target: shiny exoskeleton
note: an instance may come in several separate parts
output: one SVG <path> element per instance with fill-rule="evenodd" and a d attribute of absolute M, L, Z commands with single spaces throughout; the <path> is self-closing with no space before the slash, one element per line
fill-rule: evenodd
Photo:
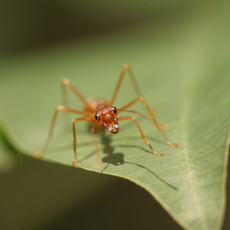
<path fill-rule="evenodd" d="M 42 149 L 35 155 L 40 158 L 46 150 L 52 138 L 56 119 L 59 112 L 60 111 L 82 115 L 84 116 L 73 120 L 73 138 L 74 158 L 73 165 L 77 165 L 77 155 L 76 146 L 77 148 L 76 137 L 75 124 L 79 121 L 88 121 L 92 125 L 91 132 L 95 144 L 97 156 L 95 167 L 98 168 L 101 161 L 100 152 L 97 141 L 94 134 L 95 126 L 100 126 L 106 129 L 113 134 L 117 134 L 119 131 L 119 126 L 118 121 L 127 120 L 133 120 L 135 123 L 144 141 L 150 148 L 153 153 L 157 155 L 163 155 L 163 152 L 158 153 L 154 151 L 148 140 L 146 138 L 141 128 L 136 120 L 134 116 L 118 116 L 118 114 L 124 111 L 139 115 L 145 119 L 151 122 L 156 126 L 163 136 L 166 141 L 170 146 L 174 147 L 178 146 L 178 142 L 172 143 L 169 142 L 162 130 L 162 128 L 167 128 L 167 125 L 164 125 L 157 122 L 152 112 L 143 98 L 134 77 L 129 65 L 125 65 L 122 71 L 110 102 L 108 102 L 104 99 L 100 98 L 93 98 L 85 99 L 77 89 L 71 84 L 67 78 L 62 79 L 63 102 L 65 106 L 58 106 L 56 109 L 52 119 L 48 136 L 44 144 Z M 113 106 L 115 100 L 120 87 L 121 83 L 126 72 L 128 73 L 138 97 L 132 101 L 118 109 Z M 67 103 L 66 90 L 67 86 L 84 104 L 84 107 L 82 111 L 69 108 Z M 128 110 L 126 109 L 137 102 L 142 102 L 150 116 L 150 118 L 136 111 L 132 110 Z"/>

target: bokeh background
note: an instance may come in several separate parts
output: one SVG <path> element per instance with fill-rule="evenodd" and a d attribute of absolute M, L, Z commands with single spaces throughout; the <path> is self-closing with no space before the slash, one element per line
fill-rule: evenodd
<path fill-rule="evenodd" d="M 142 39 L 157 33 L 162 33 L 162 45 L 159 49 L 164 50 L 182 34 L 189 21 L 197 15 L 201 15 L 225 5 L 227 1 L 213 1 L 205 2 L 185 0 L 123 1 L 95 1 L 91 0 L 85 1 L 30 1 L 2 0 L 0 4 L 0 57 L 3 63 L 7 63 L 9 68 L 14 68 L 20 59 L 30 60 L 28 65 L 45 57 L 49 63 L 49 56 L 61 55 L 59 51 L 65 49 L 71 52 L 76 52 L 89 44 L 83 60 L 87 61 L 87 55 L 98 52 L 102 43 L 108 43 L 112 45 L 113 40 L 118 47 L 121 38 L 121 52 L 126 53 L 125 39 L 131 46 L 137 44 L 132 40 L 141 39 L 138 47 L 133 46 L 133 50 L 138 49 L 148 49 Z M 15 150 L 4 138 L 1 143 L 5 151 L 17 156 L 4 159 L 7 166 L 2 168 L 0 175 L 0 229 L 149 229 L 182 229 L 145 190 L 128 181 L 122 179 L 55 164 L 48 163 L 28 157 L 22 157 L 21 153 Z M 132 63 L 139 65 L 144 65 L 140 56 L 133 56 Z M 117 60 L 112 64 L 120 70 L 124 60 Z M 1 85 L 9 76 L 3 75 L 4 71 L 0 75 Z M 223 229 L 230 229 L 230 223 L 226 218 Z M 92 40 L 98 43 L 98 49 L 91 45 Z M 106 50 L 112 57 L 112 51 Z M 229 215 L 229 206 L 227 206 L 227 215 Z M 127 31 L 133 31 L 129 36 Z M 50 68 L 48 62 L 46 68 Z M 184 41 L 179 39 L 178 43 Z"/>

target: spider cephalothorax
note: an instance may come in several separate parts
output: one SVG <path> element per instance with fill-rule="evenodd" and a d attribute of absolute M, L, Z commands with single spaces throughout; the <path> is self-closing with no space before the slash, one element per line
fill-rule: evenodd
<path fill-rule="evenodd" d="M 117 110 L 115 107 L 111 106 L 102 106 L 96 111 L 95 115 L 95 119 L 99 125 L 100 125 L 105 128 L 111 133 L 115 134 L 119 132 L 119 126 L 118 121 Z"/>
<path fill-rule="evenodd" d="M 94 132 L 96 126 L 103 127 L 109 131 L 110 133 L 115 134 L 119 132 L 119 128 L 118 121 L 131 120 L 134 122 L 140 133 L 144 141 L 149 147 L 154 154 L 159 155 L 163 155 L 163 152 L 155 152 L 154 150 L 145 136 L 140 126 L 134 116 L 119 116 L 116 114 L 125 111 L 133 114 L 137 114 L 141 116 L 145 119 L 153 123 L 158 129 L 161 133 L 168 144 L 173 147 L 178 146 L 178 142 L 170 143 L 161 129 L 167 126 L 161 124 L 157 122 L 152 112 L 143 98 L 141 94 L 137 83 L 129 66 L 125 65 L 122 71 L 114 92 L 111 101 L 107 102 L 107 100 L 100 98 L 91 98 L 87 99 L 71 84 L 67 78 L 62 79 L 63 94 L 63 98 L 64 106 L 58 106 L 55 111 L 52 119 L 48 136 L 42 148 L 36 155 L 38 157 L 42 156 L 46 150 L 50 142 L 53 135 L 54 128 L 57 116 L 60 111 L 81 115 L 81 117 L 74 119 L 72 124 L 73 130 L 73 140 L 74 158 L 73 165 L 77 165 L 77 154 L 76 147 L 77 149 L 76 135 L 75 124 L 80 121 L 88 121 L 92 125 L 91 132 L 96 148 L 97 158 L 96 162 L 95 167 L 99 167 L 101 161 L 99 148 Z M 124 105 L 117 110 L 113 105 L 117 96 L 122 80 L 126 72 L 128 72 L 130 78 L 138 96 L 139 97 Z M 84 106 L 83 110 L 78 110 L 68 107 L 67 97 L 66 90 L 66 86 L 83 102 Z M 144 106 L 149 114 L 151 118 L 147 117 L 139 112 L 132 110 L 125 110 L 127 108 L 138 102 L 142 102 Z"/>

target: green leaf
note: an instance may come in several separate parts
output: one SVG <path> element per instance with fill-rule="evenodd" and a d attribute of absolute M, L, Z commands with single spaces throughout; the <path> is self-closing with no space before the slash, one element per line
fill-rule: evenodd
<path fill-rule="evenodd" d="M 98 96 L 110 99 L 114 90 L 124 62 L 130 64 L 137 81 L 149 106 L 158 110 L 156 117 L 159 122 L 170 125 L 170 130 L 166 130 L 165 134 L 171 142 L 179 141 L 179 148 L 172 148 L 167 145 L 161 135 L 153 124 L 137 116 L 141 128 L 155 150 L 164 153 L 164 157 L 154 156 L 144 142 L 133 121 L 120 121 L 120 131 L 116 136 L 106 132 L 97 132 L 96 135 L 102 155 L 102 162 L 98 170 L 94 168 L 96 157 L 94 143 L 87 124 L 83 122 L 76 125 L 78 148 L 78 167 L 121 177 L 132 181 L 147 190 L 184 229 L 220 229 L 223 220 L 225 204 L 226 167 L 229 142 L 230 104 L 229 86 L 230 82 L 230 61 L 229 3 L 223 0 L 222 4 L 211 2 L 188 8 L 157 18 L 152 22 L 134 26 L 128 29 L 93 37 L 86 41 L 80 40 L 50 49 L 16 55 L 14 57 L 2 58 L 0 94 L 0 101 L 2 109 L 0 116 L 1 122 L 4 126 L 2 133 L 17 149 L 33 157 L 42 146 L 46 138 L 54 110 L 61 102 L 60 79 L 66 76 L 85 97 Z M 59 114 L 55 128 L 55 134 L 45 154 L 42 159 L 70 166 L 74 158 L 72 144 L 73 140 L 71 127 L 73 115 L 67 118 L 69 126 L 63 128 L 63 115 Z M 129 79 L 126 76 L 114 106 L 118 108 L 136 97 Z M 71 108 L 82 109 L 81 101 L 69 92 Z M 132 109 L 148 115 L 142 104 L 135 104 Z"/>

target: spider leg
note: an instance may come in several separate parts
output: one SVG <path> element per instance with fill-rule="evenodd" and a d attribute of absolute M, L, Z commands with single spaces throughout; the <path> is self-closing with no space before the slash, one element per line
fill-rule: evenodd
<path fill-rule="evenodd" d="M 120 75 L 119 79 L 114 92 L 111 100 L 109 104 L 109 105 L 113 105 L 118 93 L 120 87 L 123 79 L 125 75 L 126 72 L 128 72 L 128 74 L 132 82 L 134 88 L 138 97 L 142 97 L 142 94 L 136 81 L 133 74 L 131 69 L 129 65 L 127 64 L 125 64 Z"/>
<path fill-rule="evenodd" d="M 91 121 L 95 118 L 91 117 L 81 117 L 83 118 L 78 118 L 73 120 L 73 137 L 74 141 L 73 145 L 74 151 L 74 160 L 72 164 L 75 165 L 77 164 L 77 153 L 76 149 L 77 145 L 76 138 L 75 123 L 79 121 Z M 95 140 L 95 137 L 94 138 Z"/>
<path fill-rule="evenodd" d="M 44 154 L 53 136 L 53 133 L 57 116 L 60 111 L 68 112 L 69 113 L 80 114 L 86 116 L 87 119 L 91 119 L 92 120 L 94 119 L 91 113 L 86 112 L 82 111 L 80 111 L 72 109 L 62 106 L 58 106 L 55 111 L 51 122 L 49 132 L 45 142 L 41 150 L 36 153 L 36 157 L 39 158 Z"/>
<path fill-rule="evenodd" d="M 97 140 L 96 140 L 94 132 L 95 128 L 96 122 L 95 122 L 91 129 L 91 134 L 93 138 L 95 144 L 97 157 L 96 159 L 95 168 L 99 168 L 101 161 L 100 151 L 99 148 Z"/>
<path fill-rule="evenodd" d="M 87 102 L 87 100 L 82 95 L 70 82 L 67 78 L 63 78 L 61 82 L 62 94 L 62 103 L 64 107 L 68 107 L 69 109 L 69 105 L 67 93 L 67 88 L 69 88 L 84 104 L 88 103 Z M 64 119 L 63 127 L 68 127 L 67 122 L 67 121 L 69 117 L 66 113 L 65 113 L 63 117 Z"/>
<path fill-rule="evenodd" d="M 148 145 L 153 153 L 157 155 L 161 155 L 162 157 L 163 153 L 162 152 L 158 153 L 155 151 L 154 150 L 149 142 L 145 136 L 141 128 L 140 127 L 140 126 L 136 120 L 133 116 L 126 116 L 122 117 L 118 117 L 118 119 L 119 121 L 124 120 L 129 120 L 127 119 L 132 120 L 134 121 L 136 125 L 139 130 L 140 134 L 141 134 L 143 139 L 145 143 L 146 144 Z"/>
<path fill-rule="evenodd" d="M 71 84 L 67 78 L 63 78 L 61 82 L 62 86 L 62 95 L 63 105 L 67 107 L 68 107 L 68 101 L 66 88 L 68 87 L 84 104 L 88 102 L 87 101 L 75 87 Z"/>
<path fill-rule="evenodd" d="M 159 123 L 158 123 L 155 118 L 152 112 L 145 101 L 142 97 L 140 97 L 130 102 L 119 109 L 118 108 L 118 112 L 123 110 L 124 110 L 132 105 L 137 102 L 141 101 L 147 110 L 150 115 L 152 119 L 152 121 L 155 125 L 159 131 L 160 131 L 168 145 L 170 145 L 172 147 L 176 147 L 178 146 L 178 142 L 172 143 L 171 144 L 162 130 L 161 128 L 165 128 L 161 126 L 163 125 Z M 141 114 L 135 111 L 130 111 L 128 112 L 136 113 L 148 120 L 150 119 Z"/>

